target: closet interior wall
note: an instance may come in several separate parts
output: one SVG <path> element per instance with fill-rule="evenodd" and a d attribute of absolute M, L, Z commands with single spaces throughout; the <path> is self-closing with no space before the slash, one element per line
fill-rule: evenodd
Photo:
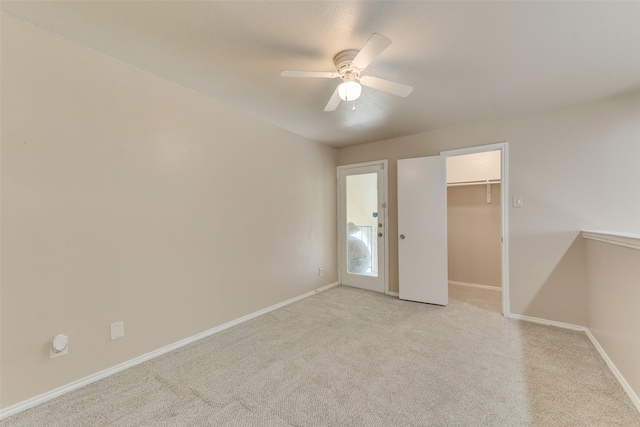
<path fill-rule="evenodd" d="M 487 185 L 462 185 L 448 186 L 447 191 L 448 251 L 448 273 L 450 281 L 489 286 L 501 287 L 501 222 L 500 183 L 490 184 L 491 200 L 487 202 Z"/>
<path fill-rule="evenodd" d="M 501 250 L 502 244 L 501 219 L 501 154 L 499 150 L 447 157 L 447 205 L 448 237 L 448 273 L 450 282 L 497 287 L 501 288 Z"/>

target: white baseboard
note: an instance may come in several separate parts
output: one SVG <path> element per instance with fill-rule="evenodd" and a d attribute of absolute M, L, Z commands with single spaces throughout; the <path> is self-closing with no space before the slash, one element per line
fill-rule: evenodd
<path fill-rule="evenodd" d="M 96 373 L 63 386 L 0 410 L 0 420 L 11 416 L 42 403 L 99 380 L 179 348 L 215 334 L 252 319 L 333 287 L 340 284 L 338 281 L 282 302 L 231 321 L 211 329 L 150 352 L 102 371 Z"/>
<path fill-rule="evenodd" d="M 638 411 L 640 412 L 640 399 L 619 371 L 613 362 L 606 353 L 597 340 L 593 335 L 587 328 L 586 333 L 588 337 L 618 381 L 627 394 Z"/>
<path fill-rule="evenodd" d="M 505 317 L 520 320 L 547 325 L 559 327 L 565 329 L 575 330 L 577 331 L 586 332 L 587 328 L 583 326 L 560 322 L 544 319 L 528 316 L 510 313 L 505 315 Z"/>
<path fill-rule="evenodd" d="M 498 291 L 502 291 L 502 288 L 500 287 L 484 285 L 472 283 L 463 282 L 455 281 L 448 281 L 448 284 L 472 287 L 491 290 Z"/>
<path fill-rule="evenodd" d="M 390 296 L 399 297 L 399 293 L 398 292 L 388 291 L 385 294 Z"/>
<path fill-rule="evenodd" d="M 527 316 L 509 313 L 511 314 L 504 316 L 509 318 L 531 322 L 559 327 L 561 328 L 585 332 L 587 336 L 620 384 L 638 411 L 640 412 L 640 400 L 639 398 L 601 346 L 587 327 L 560 322 L 553 321 Z"/>

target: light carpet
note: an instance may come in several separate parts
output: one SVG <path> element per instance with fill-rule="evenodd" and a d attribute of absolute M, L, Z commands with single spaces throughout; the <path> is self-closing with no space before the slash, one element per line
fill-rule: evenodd
<path fill-rule="evenodd" d="M 498 314 L 500 292 L 451 286 L 450 304 L 446 307 L 408 302 L 373 292 L 339 286 L 300 301 L 67 394 L 2 421 L 1 426 L 407 426 L 640 426 L 640 415 L 584 333 L 507 319 Z"/>

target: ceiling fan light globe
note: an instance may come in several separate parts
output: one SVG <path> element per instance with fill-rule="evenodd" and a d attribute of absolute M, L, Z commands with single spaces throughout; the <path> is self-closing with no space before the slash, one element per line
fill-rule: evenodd
<path fill-rule="evenodd" d="M 341 99 L 345 101 L 353 101 L 359 98 L 361 94 L 362 87 L 358 82 L 352 81 L 342 82 L 338 87 L 338 92 Z"/>

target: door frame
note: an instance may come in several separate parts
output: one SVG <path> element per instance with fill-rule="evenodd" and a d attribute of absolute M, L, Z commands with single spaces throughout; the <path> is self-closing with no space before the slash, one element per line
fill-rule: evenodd
<path fill-rule="evenodd" d="M 337 166 L 336 172 L 337 198 L 337 237 L 338 249 L 337 253 L 338 279 L 340 284 L 342 284 L 342 270 L 341 265 L 343 261 L 345 248 L 340 239 L 340 227 L 344 226 L 340 222 L 342 207 L 342 188 L 340 180 L 340 175 L 343 170 L 356 169 L 371 166 L 382 166 L 382 183 L 383 181 L 382 196 L 383 200 L 379 203 L 383 210 L 383 224 L 382 231 L 384 234 L 384 254 L 382 261 L 384 268 L 384 273 L 383 277 L 384 283 L 384 293 L 389 295 L 389 273 L 388 222 L 389 209 L 388 206 L 388 159 L 352 164 Z"/>
<path fill-rule="evenodd" d="M 440 156 L 450 157 L 499 150 L 501 151 L 501 216 L 502 214 L 501 229 L 502 239 L 501 252 L 502 306 L 503 316 L 508 317 L 511 315 L 510 309 L 509 276 L 509 259 L 508 208 L 509 182 L 508 163 L 508 142 L 504 142 L 444 151 L 440 152 Z"/>

